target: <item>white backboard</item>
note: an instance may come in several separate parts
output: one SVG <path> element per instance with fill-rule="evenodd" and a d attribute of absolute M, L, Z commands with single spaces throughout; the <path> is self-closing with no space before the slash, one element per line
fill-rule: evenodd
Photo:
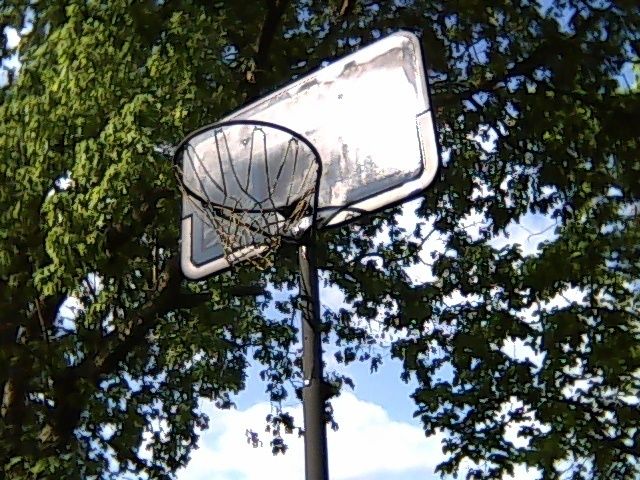
<path fill-rule="evenodd" d="M 430 105 L 419 40 L 411 33 L 399 32 L 382 39 L 290 84 L 235 112 L 221 120 L 221 125 L 235 121 L 259 121 L 282 126 L 312 145 L 321 162 L 321 174 L 317 199 L 317 228 L 328 228 L 398 203 L 422 193 L 432 181 L 438 168 L 438 153 L 433 115 Z M 223 127 L 217 124 L 201 129 L 188 136 L 177 149 L 176 160 L 184 175 L 183 182 L 192 192 L 209 188 L 198 177 L 202 178 L 202 164 L 212 176 L 223 175 L 224 169 L 220 162 L 233 162 L 240 176 L 252 170 L 246 166 L 250 130 L 225 133 L 229 138 L 237 137 L 226 152 L 220 155 L 219 140 Z M 186 193 L 183 202 L 182 237 L 182 268 L 187 278 L 198 279 L 230 267 L 216 232 Z M 283 151 L 283 142 L 274 134 L 267 140 L 270 156 Z M 197 152 L 198 163 L 188 159 L 184 152 Z M 261 252 L 260 244 L 244 253 Z"/>

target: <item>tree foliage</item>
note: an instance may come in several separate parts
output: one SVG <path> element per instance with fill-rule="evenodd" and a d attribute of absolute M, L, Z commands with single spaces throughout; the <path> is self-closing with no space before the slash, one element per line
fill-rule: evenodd
<path fill-rule="evenodd" d="M 480 2 L 263 0 L 259 2 L 143 1 L 9 1 L 0 4 L 0 25 L 23 32 L 17 49 L 0 36 L 2 60 L 19 55 L 19 73 L 5 66 L 0 94 L 0 323 L 0 460 L 6 478 L 115 478 L 127 471 L 167 479 L 186 461 L 207 418 L 197 409 L 200 398 L 211 398 L 224 408 L 244 385 L 249 354 L 262 364 L 271 400 L 277 403 L 292 393 L 287 385 L 300 377 L 292 301 L 278 301 L 253 285 L 269 283 L 275 290 L 296 288 L 295 252 L 283 249 L 275 267 L 263 273 L 247 267 L 197 284 L 184 282 L 177 266 L 179 199 L 170 159 L 172 148 L 186 133 L 297 76 L 392 31 L 408 28 L 421 36 L 429 70 L 444 162 L 437 180 L 417 209 L 417 228 L 402 228 L 396 208 L 352 226 L 323 233 L 319 262 L 327 282 L 342 289 L 350 308 L 324 314 L 328 339 L 338 339 L 338 360 L 381 363 L 368 322 L 392 337 L 390 352 L 404 363 L 404 378 L 419 382 L 413 397 L 426 433 L 444 431 L 447 457 L 439 471 L 493 479 L 522 464 L 538 469 L 545 478 L 637 478 L 640 473 L 639 239 L 640 162 L 637 128 L 640 104 L 637 85 L 625 86 L 621 76 L 640 56 L 640 11 L 635 1 L 578 0 Z M 495 241 L 517 222 L 534 213 L 556 222 L 537 251 L 526 252 L 516 244 Z M 407 269 L 418 265 L 428 270 L 430 281 L 416 282 Z M 444 248 L 431 252 L 429 239 L 439 235 Z M 270 421 L 290 428 L 290 418 L 284 413 Z M 470 218 L 481 218 L 480 228 L 469 228 Z M 518 443 L 504 433 L 518 429 Z M 274 450 L 285 448 L 276 433 Z"/>

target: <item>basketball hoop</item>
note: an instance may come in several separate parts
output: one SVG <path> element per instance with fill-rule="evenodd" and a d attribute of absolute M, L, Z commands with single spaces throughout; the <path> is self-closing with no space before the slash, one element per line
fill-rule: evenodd
<path fill-rule="evenodd" d="M 315 225 L 321 166 L 319 156 L 315 148 L 299 134 L 279 125 L 257 121 L 231 121 L 209 127 L 206 133 L 211 139 L 207 148 L 200 151 L 190 143 L 184 143 L 177 147 L 183 162 L 176 164 L 176 175 L 184 197 L 196 214 L 216 232 L 223 249 L 225 258 L 230 266 L 246 259 L 261 270 L 272 265 L 272 253 L 285 241 L 295 242 Z"/>

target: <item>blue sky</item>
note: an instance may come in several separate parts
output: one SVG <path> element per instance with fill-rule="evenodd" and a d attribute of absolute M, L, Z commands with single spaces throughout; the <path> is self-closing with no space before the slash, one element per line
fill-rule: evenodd
<path fill-rule="evenodd" d="M 356 382 L 356 392 L 346 391 L 332 402 L 339 428 L 336 432 L 329 430 L 328 438 L 331 479 L 373 480 L 432 478 L 435 465 L 442 459 L 438 440 L 425 438 L 421 426 L 411 417 L 414 409 L 409 397 L 412 388 L 399 380 L 400 365 L 396 362 L 387 362 L 386 368 L 371 376 L 362 366 L 351 369 Z M 270 409 L 257 379 L 253 382 L 249 379 L 249 388 L 237 398 L 238 410 L 227 412 L 214 411 L 210 404 L 203 405 L 211 418 L 211 429 L 201 437 L 201 448 L 195 452 L 189 466 L 178 474 L 179 480 L 215 479 L 228 480 L 248 480 L 277 477 L 284 479 L 303 479 L 303 442 L 295 434 L 287 437 L 291 449 L 284 455 L 272 456 L 268 444 L 268 434 L 264 435 L 265 446 L 254 448 L 246 442 L 245 432 L 248 427 L 259 432 Z M 290 409 L 298 421 L 301 417 L 301 407 L 297 401 Z M 249 374 L 257 378 L 257 368 Z"/>

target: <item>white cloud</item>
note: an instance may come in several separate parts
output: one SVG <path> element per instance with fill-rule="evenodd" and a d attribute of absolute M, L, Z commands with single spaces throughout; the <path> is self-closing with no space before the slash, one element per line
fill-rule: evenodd
<path fill-rule="evenodd" d="M 327 286 L 321 286 L 320 291 L 320 297 L 321 307 L 324 309 L 328 309 L 333 311 L 337 311 L 341 308 L 348 306 L 346 304 L 345 297 L 343 293 L 340 288 L 334 285 Z M 321 273 L 320 276 L 322 282 L 326 276 Z"/>
<path fill-rule="evenodd" d="M 523 464 L 514 465 L 513 471 L 513 475 L 505 474 L 500 478 L 503 480 L 538 480 L 541 478 L 541 474 L 538 469 L 529 467 Z M 466 472 L 471 469 L 478 469 L 482 470 L 488 467 L 469 460 L 463 460 L 461 463 L 461 472 L 458 476 L 458 478 L 466 478 Z M 445 477 L 449 479 L 453 477 Z"/>
<path fill-rule="evenodd" d="M 420 426 L 391 420 L 387 413 L 381 406 L 361 400 L 350 393 L 344 393 L 333 401 L 335 416 L 340 428 L 337 432 L 329 430 L 328 436 L 329 463 L 332 480 L 363 480 L 367 478 L 394 478 L 404 472 L 419 472 L 422 477 L 429 475 L 443 458 L 439 437 L 426 438 Z M 260 434 L 264 443 L 263 447 L 254 448 L 247 443 L 245 433 L 248 428 L 262 433 L 266 414 L 270 412 L 269 403 L 260 403 L 242 411 L 218 411 L 208 403 L 204 407 L 211 419 L 211 428 L 202 435 L 199 449 L 194 452 L 189 465 L 178 473 L 178 480 L 201 480 L 213 478 L 223 480 L 254 480 L 277 477 L 283 480 L 299 480 L 304 477 L 304 464 L 303 441 L 294 434 L 285 436 L 289 449 L 285 455 L 273 456 L 269 446 L 269 433 Z M 300 405 L 291 412 L 298 422 L 301 418 L 302 409 Z"/>
<path fill-rule="evenodd" d="M 0 35 L 5 35 L 7 47 L 9 48 L 13 48 L 17 47 L 20 41 L 20 34 L 13 28 L 7 26 L 4 30 L 0 30 Z M 17 54 L 15 54 L 1 61 L 1 66 L 9 69 L 18 71 L 20 67 L 20 62 Z M 0 68 L 0 86 L 4 86 L 8 80 L 7 72 L 4 69 Z"/>
<path fill-rule="evenodd" d="M 19 44 L 20 40 L 20 35 L 15 28 L 10 27 L 6 27 L 8 28 L 5 28 L 4 33 L 6 37 L 7 45 L 8 48 L 14 48 Z"/>
<path fill-rule="evenodd" d="M 553 228 L 557 226 L 556 221 L 548 215 L 528 213 L 521 218 L 519 222 L 511 222 L 506 228 L 504 233 L 496 235 L 490 242 L 493 247 L 498 249 L 510 245 L 520 244 L 522 251 L 526 255 L 534 255 L 538 253 L 542 242 L 553 240 L 557 235 Z"/>

